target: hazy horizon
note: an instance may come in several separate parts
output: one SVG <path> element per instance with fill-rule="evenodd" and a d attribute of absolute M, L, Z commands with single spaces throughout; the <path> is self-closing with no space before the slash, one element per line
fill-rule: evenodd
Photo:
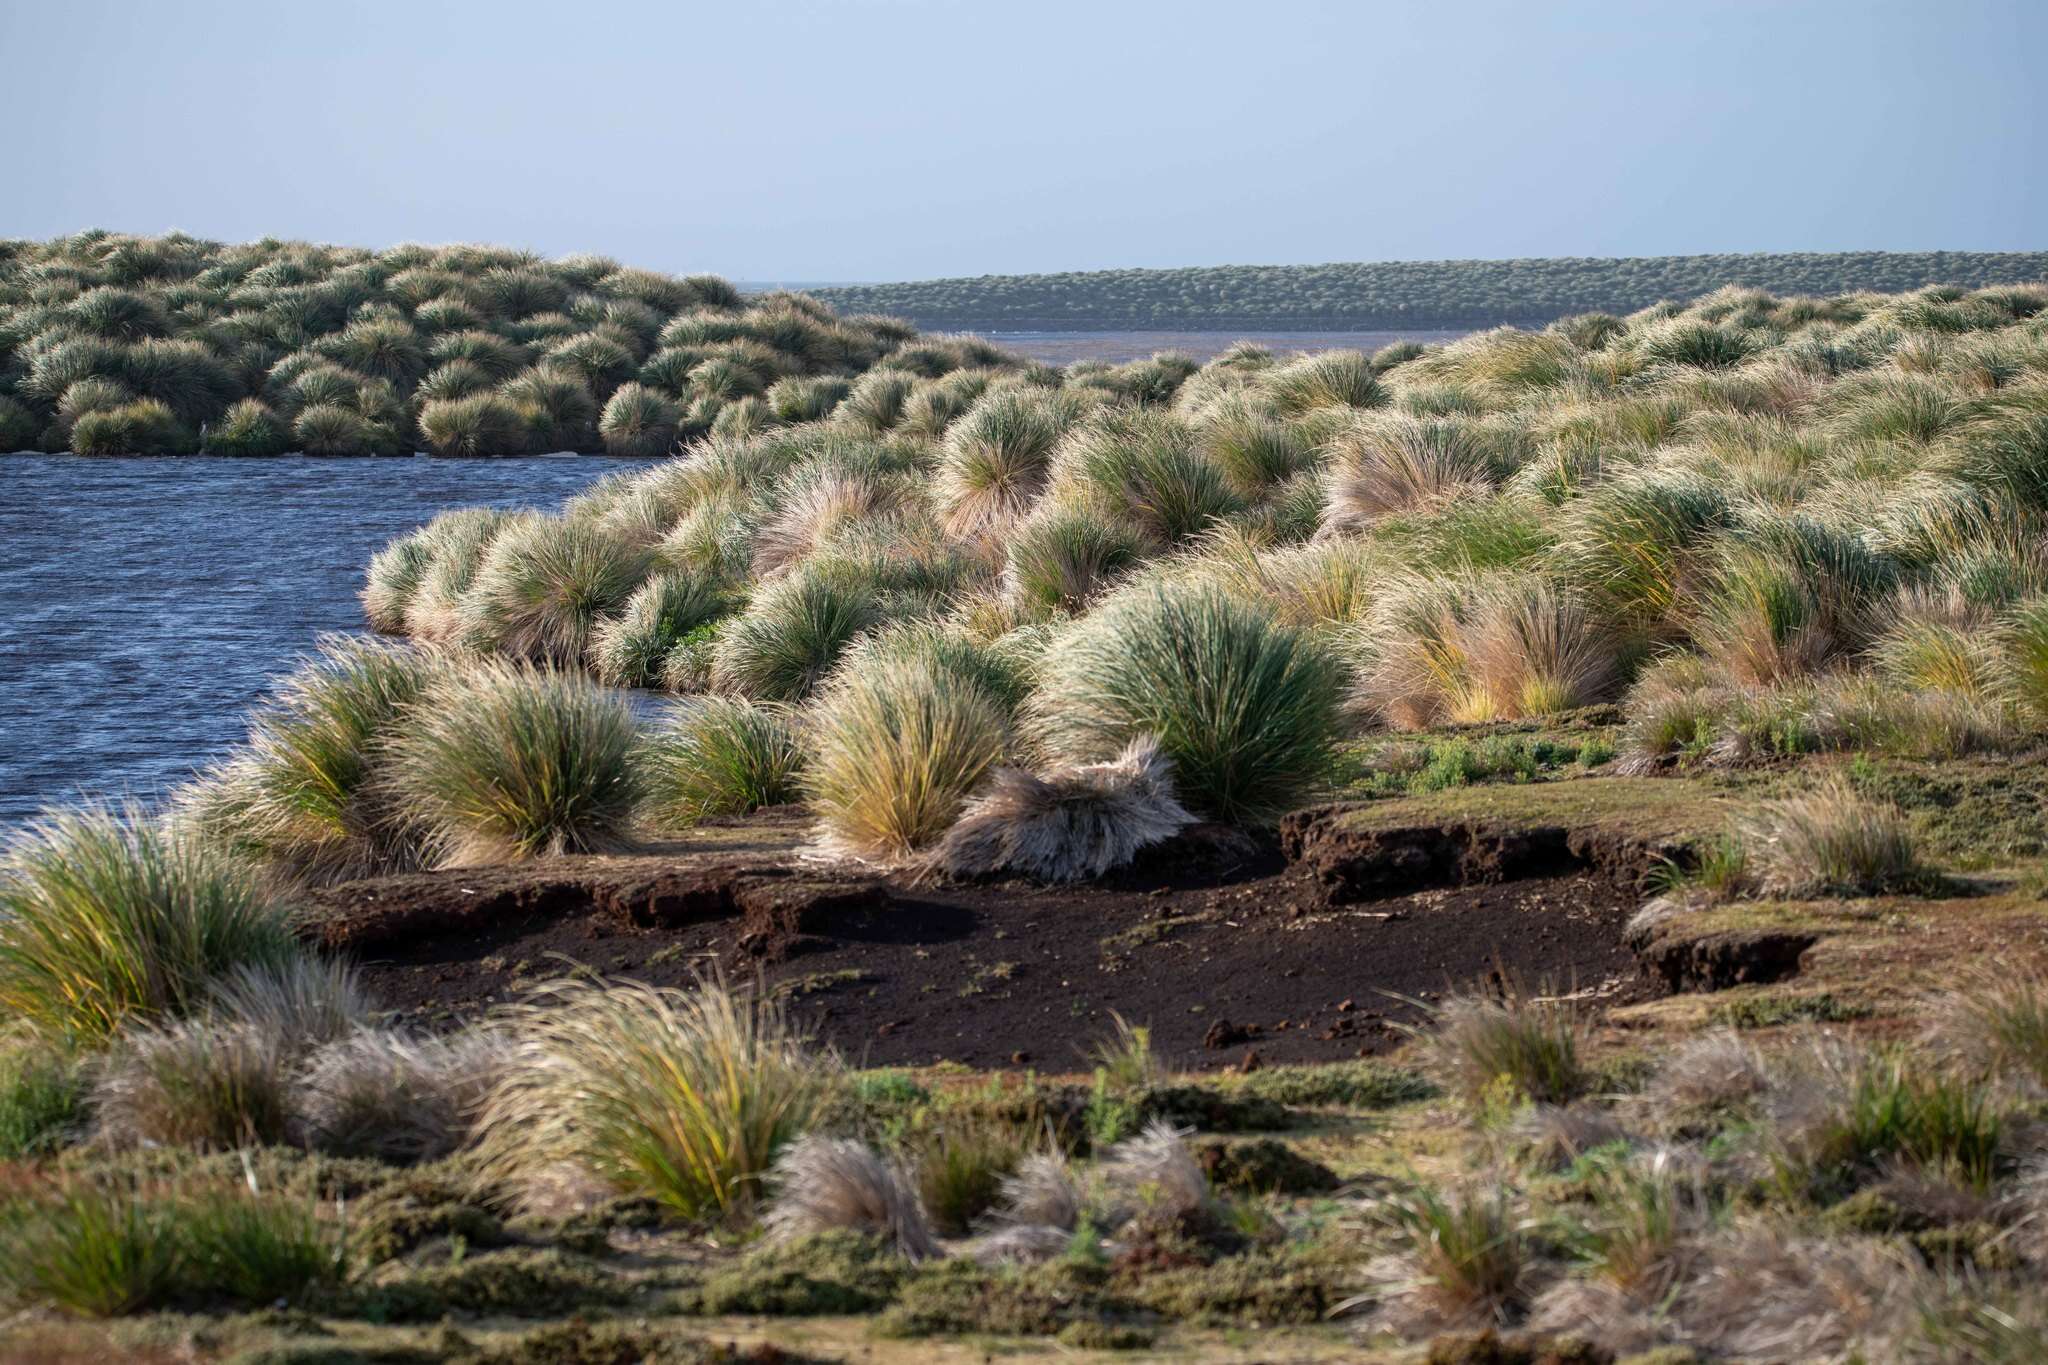
<path fill-rule="evenodd" d="M 63 8 L 0 0 L 0 45 L 15 59 L 16 130 L 0 149 L 0 173 L 18 190 L 0 235 L 45 238 L 91 227 L 243 240 L 271 234 L 381 247 L 404 241 L 480 240 L 762 282 L 852 283 L 1051 271 L 1214 265 L 1855 250 L 2032 250 L 2048 240 L 2048 190 L 2039 176 L 2048 110 L 2031 62 L 2048 44 L 2048 7 L 2018 3 L 1729 3 L 1683 8 L 1589 0 L 1534 8 L 1493 0 L 1429 6 L 1336 4 L 1037 6 L 1023 23 L 1010 12 L 923 0 L 589 8 L 568 17 L 529 0 L 347 9 L 81 0 Z"/>

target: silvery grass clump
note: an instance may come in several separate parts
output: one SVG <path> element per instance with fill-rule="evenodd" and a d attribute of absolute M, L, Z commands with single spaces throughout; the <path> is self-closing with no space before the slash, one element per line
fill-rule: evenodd
<path fill-rule="evenodd" d="M 543 1199 L 566 1178 L 591 1180 L 612 1193 L 652 1198 L 687 1218 L 739 1217 L 751 1211 L 779 1154 L 821 1118 L 840 1076 L 837 1060 L 798 1031 L 774 1000 L 706 978 L 687 991 L 584 981 L 550 982 L 530 1002 L 508 1009 L 500 1022 L 515 1048 L 479 1120 L 483 1169 L 493 1182 L 525 1200 Z"/>
<path fill-rule="evenodd" d="M 881 523 L 913 504 L 912 492 L 900 477 L 887 470 L 822 461 L 807 463 L 778 484 L 776 508 L 755 533 L 752 572 L 762 579 L 811 555 L 844 531 L 860 523 Z"/>
<path fill-rule="evenodd" d="M 1458 418 L 1422 418 L 1396 413 L 1376 413 L 1363 416 L 1329 440 L 1328 502 L 1322 525 L 1328 533 L 1357 533 L 1395 514 L 1427 509 L 1458 498 L 1485 497 L 1501 476 L 1499 452 L 1477 424 Z"/>
<path fill-rule="evenodd" d="M 309 1053 L 294 1081 L 292 1121 L 298 1139 L 317 1152 L 404 1164 L 438 1159 L 467 1144 L 489 1094 L 502 1079 L 515 1051 L 510 1040 L 499 1032 L 475 1027 L 446 1037 L 416 1035 L 392 1029 L 363 1027 L 338 1035 Z"/>
<path fill-rule="evenodd" d="M 1836 776 L 1808 792 L 1767 803 L 1743 822 L 1742 838 L 1762 892 L 1786 896 L 1882 894 L 1925 887 L 1938 877 L 1920 861 L 1909 823 L 1897 806 L 1863 797 L 1846 778 Z"/>
<path fill-rule="evenodd" d="M 1111 759 L 1139 736 L 1152 735 L 1173 766 L 1178 793 L 1189 808 L 1225 822 L 1268 823 L 1317 789 L 1326 778 L 1340 726 L 1342 671 L 1332 654 L 1310 636 L 1208 585 L 1147 584 L 1105 603 L 1058 638 L 1046 663 L 1043 683 L 1027 708 L 1033 733 L 1052 755 L 1083 764 Z"/>
<path fill-rule="evenodd" d="M 602 851 L 627 846 L 642 785 L 637 760 L 638 730 L 629 702 L 578 675 L 504 660 L 485 660 L 449 673 L 428 689 L 388 748 L 388 789 L 393 806 L 417 830 L 438 866 L 473 866 L 567 853 Z"/>
<path fill-rule="evenodd" d="M 908 1260 L 927 1260 L 940 1252 L 910 1172 L 897 1161 L 880 1156 L 863 1142 L 810 1135 L 791 1143 L 778 1156 L 769 1177 L 774 1193 L 763 1220 L 769 1241 L 789 1241 L 833 1230 L 849 1230 L 874 1235 Z"/>
<path fill-rule="evenodd" d="M 1091 1254 L 1110 1253 L 1171 1230 L 1212 1210 L 1212 1197 L 1206 1175 L 1185 1142 L 1191 1132 L 1156 1120 L 1139 1133 L 1108 1148 L 1088 1174 L 1077 1172 L 1064 1155 L 1056 1151 L 1028 1155 L 1000 1184 L 997 1199 L 981 1234 L 967 1247 L 968 1254 L 987 1264 L 1040 1262 L 1071 1253 L 1085 1231 Z"/>
<path fill-rule="evenodd" d="M 1019 768 L 998 768 L 983 793 L 971 800 L 931 853 L 931 865 L 952 878 L 976 878 L 1008 873 L 1054 883 L 1095 878 L 1130 863 L 1142 849 L 1172 837 L 1195 819 L 1175 798 L 1171 766 L 1152 737 L 1134 739 L 1114 760 L 1056 768 L 1041 776 Z"/>
<path fill-rule="evenodd" d="M 838 674 L 814 707 L 806 740 L 810 758 L 800 781 L 828 845 L 847 854 L 887 860 L 910 856 L 941 836 L 1004 754 L 1009 732 L 1001 705 L 978 680 L 928 653 L 879 656 Z"/>
<path fill-rule="evenodd" d="M 250 857 L 268 876 L 282 883 L 324 883 L 418 866 L 423 855 L 421 833 L 397 806 L 385 780 L 387 748 L 407 724 L 423 693 L 452 666 L 438 655 L 369 640 L 327 636 L 317 656 L 280 684 L 274 696 L 253 713 L 246 746 L 179 793 L 174 809 L 213 839 Z"/>
<path fill-rule="evenodd" d="M 644 759 L 643 816 L 657 828 L 682 828 L 712 817 L 741 814 L 798 799 L 804 759 L 799 733 L 789 714 L 778 707 L 729 697 L 703 696 L 677 707 L 672 719 L 647 737 Z"/>
<path fill-rule="evenodd" d="M 1235 493 L 1249 502 L 1257 501 L 1293 477 L 1316 467 L 1319 456 L 1311 431 L 1266 412 L 1246 400 L 1236 397 L 1221 401 L 1205 417 L 1199 429 L 1202 454 L 1220 468 Z"/>
<path fill-rule="evenodd" d="M 97 1066 L 92 1098 L 98 1137 L 117 1146 L 160 1145 L 220 1149 L 280 1143 L 292 1133 L 297 1072 L 306 1051 L 364 1026 L 374 1015 L 351 970 L 344 963 L 307 959 L 281 967 L 241 968 L 215 985 L 206 1009 L 187 1018 L 133 1026 L 117 1036 Z"/>
<path fill-rule="evenodd" d="M 0 859 L 0 1003 L 9 1015 L 44 1034 L 90 1045 L 103 1042 L 131 1021 L 183 1018 L 205 1007 L 217 982 L 242 967 L 286 968 L 303 954 L 289 909 L 263 890 L 247 866 L 189 831 L 166 827 L 136 811 L 89 807 L 47 814 L 17 833 Z"/>
<path fill-rule="evenodd" d="M 647 552 L 615 535 L 577 520 L 539 518 L 509 522 L 493 537 L 458 608 L 460 640 L 468 646 L 513 657 L 573 667 L 582 663 L 600 621 L 623 607 L 645 579 L 651 563 Z"/>

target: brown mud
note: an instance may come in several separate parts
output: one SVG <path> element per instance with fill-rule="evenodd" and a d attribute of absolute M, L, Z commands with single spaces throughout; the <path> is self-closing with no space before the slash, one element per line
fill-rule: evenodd
<path fill-rule="evenodd" d="M 708 968 L 760 978 L 833 1045 L 863 1065 L 1025 1066 L 1056 1073 L 1086 1068 L 1088 1049 L 1112 1031 L 1111 1013 L 1150 1027 L 1156 1055 L 1174 1069 L 1339 1060 L 1389 1051 L 1434 996 L 1510 973 L 1526 984 L 1576 992 L 1599 1007 L 1630 1004 L 1699 982 L 1644 968 L 1623 937 L 1653 846 L 1604 828 L 1449 821 L 1392 824 L 1373 808 L 1335 805 L 1290 816 L 1277 843 L 1199 826 L 1108 879 L 1079 887 L 942 883 L 809 856 L 804 816 L 786 809 L 699 830 L 690 840 L 637 856 L 558 858 L 519 867 L 425 873 L 350 883 L 318 894 L 314 924 L 327 946 L 354 954 L 383 1002 L 424 1025 L 470 1017 L 517 997 L 525 985 L 577 969 L 672 985 Z"/>

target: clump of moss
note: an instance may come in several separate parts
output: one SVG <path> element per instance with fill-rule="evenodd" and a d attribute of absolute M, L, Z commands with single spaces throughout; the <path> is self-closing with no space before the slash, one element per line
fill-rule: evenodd
<path fill-rule="evenodd" d="M 891 1303 L 910 1265 L 875 1236 L 837 1229 L 805 1238 L 765 1245 L 709 1276 L 695 1292 L 695 1310 L 707 1314 L 742 1314 L 772 1316 L 840 1315 L 876 1312 Z"/>

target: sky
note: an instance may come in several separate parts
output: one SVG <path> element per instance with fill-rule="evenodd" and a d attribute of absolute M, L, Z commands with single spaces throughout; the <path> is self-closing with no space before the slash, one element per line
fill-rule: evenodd
<path fill-rule="evenodd" d="M 260 0 L 0 0 L 0 68 L 8 71 L 9 131 L 0 141 L 0 236 L 48 237 L 89 227 L 243 240 L 272 234 L 371 246 L 473 239 L 757 281 L 831 282 L 1147 266 L 1859 249 L 2048 249 L 2048 0 L 1435 0 L 1431 3 L 1153 0 L 723 0 L 710 4 Z"/>

